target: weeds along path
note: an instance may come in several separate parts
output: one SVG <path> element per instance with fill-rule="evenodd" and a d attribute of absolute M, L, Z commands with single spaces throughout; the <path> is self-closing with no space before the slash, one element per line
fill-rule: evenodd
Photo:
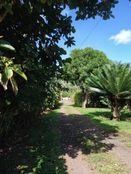
<path fill-rule="evenodd" d="M 114 169 L 110 169 L 112 173 L 115 169 L 116 171 L 117 174 L 131 174 L 130 172 L 131 162 L 131 150 L 129 149 L 124 148 L 124 146 L 120 140 L 118 133 L 111 131 L 113 132 L 106 132 L 99 126 L 98 126 L 94 123 L 87 117 L 83 116 L 81 116 L 80 112 L 74 108 L 75 107 L 70 106 L 66 103 L 61 107 L 60 124 L 61 144 L 68 171 L 69 174 L 102 174 L 105 172 L 101 172 L 101 167 L 97 171 L 97 167 L 95 165 L 91 165 L 90 161 L 88 160 L 88 156 L 90 156 L 90 154 L 109 154 L 117 156 L 117 160 L 111 163 L 117 163 L 112 165 L 108 164 L 107 168 L 108 167 L 113 167 Z M 107 173 L 111 173 L 110 172 L 107 171 Z M 109 162 L 110 164 L 110 160 L 109 158 Z M 115 164 L 116 165 L 116 169 L 115 168 Z M 118 172 L 117 170 L 118 167 Z"/>
<path fill-rule="evenodd" d="M 105 142 L 114 144 L 114 149 L 113 147 L 112 152 L 116 153 L 123 163 L 128 166 L 129 170 L 130 168 L 129 174 L 131 174 L 131 148 L 128 148 L 125 144 L 124 138 L 122 134 L 122 136 L 119 135 L 118 137 L 110 136 L 110 138 L 105 139 Z"/>

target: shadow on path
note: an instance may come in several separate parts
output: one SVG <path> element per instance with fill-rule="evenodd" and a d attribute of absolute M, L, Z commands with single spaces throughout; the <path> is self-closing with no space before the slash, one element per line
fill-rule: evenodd
<path fill-rule="evenodd" d="M 82 151 L 83 154 L 97 153 L 101 152 L 105 152 L 111 150 L 114 146 L 115 145 L 110 143 L 106 143 L 103 141 L 107 138 L 110 138 L 110 136 L 117 136 L 117 128 L 116 126 L 104 125 L 106 128 L 107 126 L 109 131 L 103 130 L 101 127 L 96 125 L 90 121 L 90 119 L 85 116 L 84 116 L 77 114 L 73 114 L 67 115 L 63 113 L 61 113 L 59 119 L 60 119 L 60 123 L 61 137 L 61 143 L 64 154 L 68 154 L 70 157 L 75 158 L 78 154 L 79 151 Z"/>
<path fill-rule="evenodd" d="M 113 126 L 105 125 L 111 127 L 111 131 L 107 132 L 101 128 L 92 123 L 86 116 L 82 116 L 78 114 L 67 115 L 64 112 L 58 113 L 53 112 L 47 116 L 43 117 L 36 125 L 29 129 L 21 130 L 17 130 L 15 135 L 9 138 L 4 149 L 0 149 L 0 174 L 68 174 L 67 169 L 66 162 L 63 156 L 66 154 L 73 158 L 77 157 L 80 150 L 84 154 L 94 153 L 98 153 L 102 151 L 108 151 L 113 148 L 114 144 L 102 142 L 111 135 L 117 135 L 117 127 Z"/>

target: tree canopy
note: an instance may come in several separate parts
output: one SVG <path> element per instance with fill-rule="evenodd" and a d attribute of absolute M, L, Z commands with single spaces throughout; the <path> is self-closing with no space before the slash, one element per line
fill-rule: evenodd
<path fill-rule="evenodd" d="M 83 103 L 82 105 L 84 108 L 87 107 L 89 98 L 89 90 L 88 79 L 91 73 L 98 69 L 98 68 L 103 66 L 105 64 L 110 63 L 110 61 L 102 51 L 96 50 L 92 48 L 86 48 L 84 49 L 76 49 L 71 52 L 71 57 L 65 60 L 64 61 L 64 65 L 63 69 L 64 75 L 64 79 L 71 82 L 76 85 L 81 89 L 82 95 L 81 94 L 82 98 L 81 101 L 83 101 Z"/>
<path fill-rule="evenodd" d="M 66 80 L 69 80 L 73 82 L 78 85 L 81 89 L 85 89 L 85 91 L 88 87 L 88 82 L 87 80 L 91 73 L 95 71 L 98 68 L 102 66 L 105 64 L 109 63 L 110 61 L 104 53 L 98 50 L 95 50 L 91 48 L 86 48 L 84 49 L 76 49 L 71 52 L 71 54 L 70 58 L 66 59 L 64 64 L 64 76 Z"/>
<path fill-rule="evenodd" d="M 61 13 L 67 6 L 71 9 L 75 9 L 76 15 L 76 20 L 81 19 L 95 18 L 96 15 L 100 16 L 104 19 L 108 19 L 108 18 L 112 17 L 112 9 L 117 2 L 116 0 L 106 1 L 100 1 L 96 0 L 90 1 L 74 1 L 72 0 L 68 1 L 58 0 L 54 1 L 50 0 L 38 0 L 36 1 L 32 0 L 20 1 L 22 0 L 15 1 L 11 0 L 7 1 L 2 1 L 1 6 L 2 11 L 0 16 L 4 15 L 4 18 L 1 23 L 1 35 L 3 35 L 5 39 L 11 43 L 11 45 L 15 47 L 16 51 L 15 58 L 16 56 L 16 61 L 25 62 L 29 61 L 30 57 L 34 57 L 35 61 L 38 61 L 48 65 L 46 66 L 52 66 L 56 68 L 56 62 L 60 60 L 60 56 L 66 52 L 58 46 L 58 43 L 62 37 L 65 41 L 65 45 L 70 46 L 74 44 L 74 37 L 71 35 L 76 31 L 72 25 L 72 20 L 71 16 L 66 16 L 68 15 Z"/>

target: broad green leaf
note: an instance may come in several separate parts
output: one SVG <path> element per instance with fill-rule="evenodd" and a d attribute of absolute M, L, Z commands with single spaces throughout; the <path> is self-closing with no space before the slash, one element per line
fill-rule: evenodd
<path fill-rule="evenodd" d="M 0 39 L 0 50 L 6 50 L 15 51 L 15 48 L 8 42 L 4 40 Z"/>
<path fill-rule="evenodd" d="M 25 79 L 26 81 L 27 79 L 27 77 L 24 72 L 23 73 L 19 67 L 14 67 L 13 70 L 15 72 Z"/>
<path fill-rule="evenodd" d="M 4 70 L 5 75 L 8 80 L 13 76 L 13 72 L 11 68 L 10 67 L 6 67 Z"/>

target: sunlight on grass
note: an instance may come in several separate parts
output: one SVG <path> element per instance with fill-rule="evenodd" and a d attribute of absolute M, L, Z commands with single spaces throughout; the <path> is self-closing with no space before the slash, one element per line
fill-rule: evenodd
<path fill-rule="evenodd" d="M 89 117 L 92 121 L 101 126 L 107 130 L 110 131 L 111 127 L 108 126 L 116 126 L 119 132 L 124 133 L 131 134 L 131 120 L 119 121 L 120 122 L 113 120 L 111 120 L 109 119 L 110 115 L 111 114 L 109 109 L 95 108 L 91 108 L 85 109 L 81 108 L 77 108 L 83 116 L 84 115 L 85 115 Z M 122 118 L 123 120 L 125 116 L 123 112 L 122 114 Z M 128 116 L 129 117 L 130 117 L 129 113 Z"/>
<path fill-rule="evenodd" d="M 93 137 L 84 137 L 82 145 L 83 143 L 84 153 L 85 151 L 88 155 L 87 154 L 87 159 L 92 168 L 96 170 L 99 174 L 128 174 L 129 170 L 127 166 L 121 162 L 118 156 L 114 153 L 109 150 L 111 147 L 111 145 L 109 144 L 107 144 L 101 141 L 98 141 L 98 137 L 93 135 Z M 75 109 L 81 113 L 82 115 L 87 117 L 91 120 L 97 125 L 98 125 L 103 128 L 104 132 L 106 132 L 110 134 L 117 133 L 117 132 L 126 133 L 127 135 L 131 133 L 131 123 L 129 119 L 130 116 L 127 112 L 125 117 L 125 115 L 123 115 L 123 121 L 117 122 L 119 121 L 111 120 L 109 119 L 111 114 L 109 109 L 94 108 L 82 109 L 84 108 L 75 107 Z M 74 112 L 74 107 L 72 106 L 64 106 L 65 111 L 70 115 L 73 113 L 77 113 L 76 111 Z"/>
<path fill-rule="evenodd" d="M 64 105 L 64 109 L 67 115 L 68 114 L 72 114 L 74 110 L 72 106 Z"/>
<path fill-rule="evenodd" d="M 112 153 L 90 153 L 92 154 L 88 155 L 88 161 L 95 170 L 98 171 L 99 174 L 128 174 L 128 171 L 126 166 L 120 162 L 121 161 L 117 158 L 116 154 Z"/>

